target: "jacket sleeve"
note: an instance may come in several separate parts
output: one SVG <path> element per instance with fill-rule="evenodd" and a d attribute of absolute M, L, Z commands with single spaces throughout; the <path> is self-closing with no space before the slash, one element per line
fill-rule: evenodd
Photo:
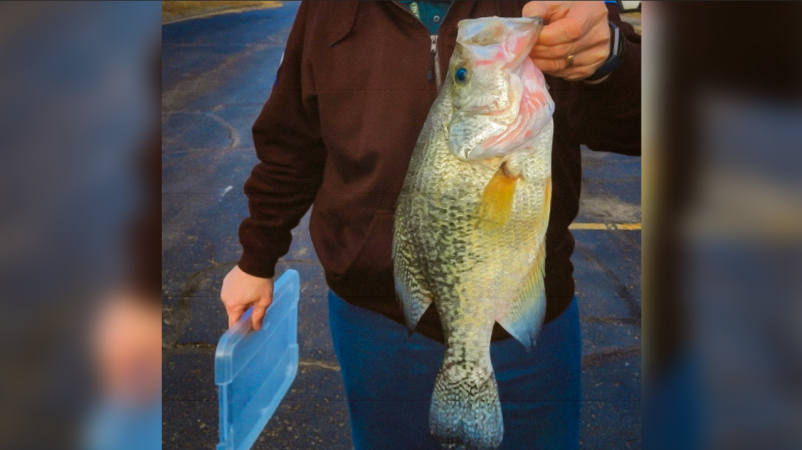
<path fill-rule="evenodd" d="M 614 70 L 607 79 L 597 84 L 590 84 L 580 81 L 568 82 L 560 79 L 560 89 L 565 89 L 563 105 L 567 122 L 577 140 L 591 149 L 636 156 L 641 155 L 641 54 L 640 35 L 636 33 L 632 25 L 622 21 L 617 7 L 608 5 L 608 19 L 619 27 L 625 41 L 621 65 Z"/>
<path fill-rule="evenodd" d="M 325 157 L 325 148 L 321 138 L 314 97 L 304 95 L 303 83 L 305 74 L 303 52 L 309 5 L 304 1 L 300 7 L 293 26 L 271 95 L 254 124 L 252 129 L 255 149 L 259 160 L 245 184 L 244 191 L 248 199 L 249 215 L 240 225 L 239 237 L 243 252 L 238 264 L 241 270 L 252 275 L 267 278 L 274 276 L 276 261 L 288 252 L 291 241 L 291 230 L 296 227 L 313 202 L 322 180 Z"/>

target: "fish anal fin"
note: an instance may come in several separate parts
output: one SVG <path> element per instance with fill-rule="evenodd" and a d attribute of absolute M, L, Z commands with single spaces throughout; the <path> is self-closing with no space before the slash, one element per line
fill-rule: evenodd
<path fill-rule="evenodd" d="M 534 265 L 522 284 L 520 293 L 505 316 L 498 320 L 499 324 L 511 335 L 529 350 L 534 346 L 544 320 L 546 308 L 546 302 L 544 282 L 545 254 L 545 239 L 539 250 Z"/>
<path fill-rule="evenodd" d="M 421 317 L 426 311 L 433 301 L 427 295 L 409 295 L 403 296 L 399 293 L 399 297 L 402 303 L 408 331 L 411 336 L 417 324 Z"/>
<path fill-rule="evenodd" d="M 485 188 L 483 192 L 479 209 L 479 226 L 485 229 L 494 229 L 505 225 L 510 219 L 513 204 L 514 196 L 518 178 L 508 176 L 504 169 L 503 163 L 490 180 Z"/>
<path fill-rule="evenodd" d="M 409 271 L 404 269 L 403 262 L 397 265 L 395 282 L 396 292 L 402 305 L 408 330 L 411 335 L 420 318 L 432 303 L 432 299 L 431 295 L 419 282 L 417 277 Z"/>
<path fill-rule="evenodd" d="M 402 300 L 408 330 L 410 335 L 412 334 L 417 324 L 421 317 L 432 303 L 430 299 L 424 296 L 414 296 L 406 299 L 407 300 Z"/>

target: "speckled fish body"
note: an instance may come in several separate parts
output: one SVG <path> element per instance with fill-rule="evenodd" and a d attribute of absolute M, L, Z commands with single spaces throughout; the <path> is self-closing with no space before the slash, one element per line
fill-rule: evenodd
<path fill-rule="evenodd" d="M 496 449 L 501 443 L 504 428 L 497 388 L 489 353 L 492 328 L 497 321 L 527 348 L 532 348 L 542 325 L 546 304 L 543 282 L 545 259 L 545 235 L 548 222 L 551 192 L 551 156 L 554 106 L 542 76 L 528 57 L 543 24 L 540 18 L 489 18 L 462 20 L 445 84 L 434 103 L 414 151 L 396 211 L 393 247 L 396 287 L 411 331 L 432 302 L 441 318 L 446 344 L 443 364 L 436 380 L 429 419 L 431 432 L 446 449 Z"/>

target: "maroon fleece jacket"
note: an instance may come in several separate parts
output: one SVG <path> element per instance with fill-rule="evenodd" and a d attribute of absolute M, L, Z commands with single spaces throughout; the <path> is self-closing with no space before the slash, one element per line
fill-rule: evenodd
<path fill-rule="evenodd" d="M 431 38 L 426 28 L 400 5 L 392 2 L 302 2 L 291 31 L 274 88 L 253 127 L 254 144 L 259 160 L 245 184 L 251 214 L 240 225 L 239 236 L 244 250 L 238 266 L 248 274 L 272 278 L 277 260 L 289 251 L 291 232 L 311 206 L 310 234 L 330 288 L 346 301 L 379 312 L 403 324 L 403 312 L 394 290 L 391 250 L 394 211 L 415 143 L 437 93 L 437 81 L 429 77 L 432 67 Z M 622 23 L 615 7 L 610 7 L 609 19 L 619 25 L 626 39 L 623 62 L 606 81 L 593 85 L 545 76 L 554 100 L 553 193 L 550 220 L 546 240 L 546 265 L 547 321 L 552 320 L 568 306 L 574 294 L 573 266 L 570 259 L 575 243 L 568 226 L 578 214 L 581 178 L 580 143 L 592 149 L 639 156 L 641 144 L 640 93 L 640 37 L 629 24 Z M 456 41 L 458 21 L 485 16 L 520 17 L 524 2 L 454 2 L 438 31 L 437 52 L 443 78 Z M 416 329 L 427 336 L 442 341 L 442 332 L 435 308 L 428 309 Z M 497 325 L 494 340 L 510 336 Z"/>

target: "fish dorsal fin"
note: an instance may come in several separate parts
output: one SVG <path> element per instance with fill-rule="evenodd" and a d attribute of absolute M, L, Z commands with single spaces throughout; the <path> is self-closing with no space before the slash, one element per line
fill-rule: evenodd
<path fill-rule="evenodd" d="M 498 321 L 501 326 L 529 350 L 534 346 L 544 320 L 546 308 L 546 301 L 544 283 L 545 253 L 545 238 L 536 257 L 535 263 L 524 281 L 519 295 L 514 302 L 510 311 Z"/>

